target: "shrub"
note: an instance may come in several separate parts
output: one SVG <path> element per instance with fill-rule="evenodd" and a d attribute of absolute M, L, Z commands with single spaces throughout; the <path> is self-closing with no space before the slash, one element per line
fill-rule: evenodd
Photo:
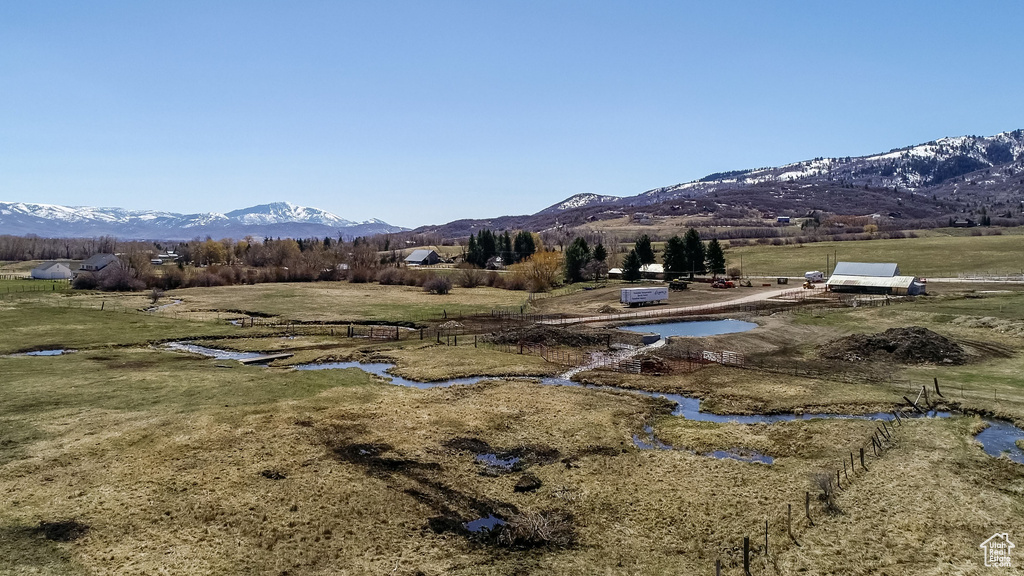
<path fill-rule="evenodd" d="M 404 282 L 406 274 L 398 268 L 389 267 L 381 269 L 377 274 L 376 281 L 382 285 L 400 285 Z"/>
<path fill-rule="evenodd" d="M 75 277 L 72 283 L 72 287 L 75 289 L 88 290 L 92 290 L 98 288 L 98 281 L 94 274 L 87 272 L 83 272 Z"/>
<path fill-rule="evenodd" d="M 104 268 L 98 276 L 99 289 L 106 291 L 137 291 L 145 288 L 144 282 L 136 277 L 132 269 L 122 265 L 116 264 L 111 264 Z"/>
<path fill-rule="evenodd" d="M 818 497 L 825 505 L 827 511 L 833 514 L 838 514 L 842 512 L 835 500 L 836 492 L 836 486 L 833 481 L 835 477 L 829 472 L 816 472 L 813 477 L 813 482 L 821 491 Z"/>
<path fill-rule="evenodd" d="M 548 546 L 565 547 L 571 546 L 575 541 L 575 534 L 572 515 L 560 511 L 528 512 L 512 515 L 498 533 L 497 541 L 501 545 L 513 548 L 532 548 Z"/>
<path fill-rule="evenodd" d="M 486 285 L 489 287 L 498 288 L 502 288 L 505 284 L 503 276 L 499 273 L 495 271 L 491 271 L 487 273 L 486 280 Z"/>
<path fill-rule="evenodd" d="M 435 276 L 424 282 L 423 287 L 424 291 L 434 294 L 444 295 L 449 293 L 452 287 L 452 281 L 447 277 L 439 276 Z"/>
<path fill-rule="evenodd" d="M 508 290 L 526 290 L 532 286 L 529 278 L 521 274 L 516 273 L 502 279 L 504 288 Z M 544 291 L 544 289 L 533 290 L 536 291 Z"/>
<path fill-rule="evenodd" d="M 373 276 L 373 269 L 359 267 L 361 268 L 353 268 L 349 270 L 348 277 L 348 281 L 351 283 L 365 283 L 370 281 Z"/>
<path fill-rule="evenodd" d="M 487 279 L 487 274 L 478 269 L 472 268 L 460 269 L 456 276 L 456 280 L 459 286 L 466 288 L 475 288 L 485 283 Z"/>

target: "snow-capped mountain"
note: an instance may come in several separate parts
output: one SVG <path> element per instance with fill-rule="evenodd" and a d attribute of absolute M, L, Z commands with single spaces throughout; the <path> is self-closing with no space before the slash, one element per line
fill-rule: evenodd
<path fill-rule="evenodd" d="M 232 211 L 225 214 L 215 213 L 181 214 L 169 212 L 113 208 L 75 207 L 17 202 L 0 202 L 0 234 L 28 235 L 32 234 L 48 237 L 87 237 L 108 235 L 124 239 L 182 240 L 205 236 L 242 238 L 247 235 L 283 237 L 342 236 L 346 238 L 383 233 L 397 232 L 405 230 L 376 219 L 354 222 L 319 209 L 299 206 L 286 202 L 279 202 Z"/>
<path fill-rule="evenodd" d="M 970 136 L 950 137 L 869 156 L 833 158 L 820 157 L 781 166 L 716 173 L 691 182 L 650 190 L 625 200 L 633 205 L 655 203 L 673 199 L 704 196 L 712 192 L 761 184 L 807 183 L 833 183 L 851 186 L 903 189 L 909 192 L 935 188 L 957 188 L 956 183 L 965 181 L 966 175 L 988 170 L 988 184 L 1007 185 L 1020 179 L 1015 177 L 1024 165 L 1024 129 L 988 137 Z M 993 171 L 998 166 L 1006 169 Z"/>
<path fill-rule="evenodd" d="M 327 226 L 344 227 L 360 224 L 319 209 L 299 206 L 286 202 L 276 202 L 228 212 L 224 216 L 246 224 L 276 224 L 292 222 L 300 222 L 322 224 Z"/>
<path fill-rule="evenodd" d="M 621 200 L 622 198 L 617 196 L 601 195 L 590 193 L 580 193 L 566 199 L 539 212 L 538 214 L 545 214 L 559 212 L 596 204 L 611 203 Z"/>

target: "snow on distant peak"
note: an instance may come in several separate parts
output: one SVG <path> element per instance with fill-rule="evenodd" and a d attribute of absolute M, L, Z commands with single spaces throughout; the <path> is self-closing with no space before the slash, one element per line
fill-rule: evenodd
<path fill-rule="evenodd" d="M 602 195 L 591 193 L 581 193 L 572 196 L 559 203 L 547 208 L 542 212 L 558 212 L 595 204 L 613 202 L 620 200 L 617 196 Z"/>
<path fill-rule="evenodd" d="M 357 223 L 342 218 L 329 212 L 314 208 L 303 207 L 287 202 L 274 202 L 233 211 L 226 213 L 227 217 L 246 224 L 312 223 L 333 226 L 351 226 Z"/>

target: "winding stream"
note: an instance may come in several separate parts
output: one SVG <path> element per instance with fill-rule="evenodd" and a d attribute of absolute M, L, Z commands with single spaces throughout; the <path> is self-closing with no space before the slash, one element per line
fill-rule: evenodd
<path fill-rule="evenodd" d="M 891 421 L 895 418 L 892 413 L 844 414 L 813 413 L 789 414 L 721 415 L 700 411 L 700 399 L 679 394 L 645 391 L 609 386 L 596 386 L 571 381 L 564 377 L 540 377 L 540 383 L 544 385 L 577 387 L 641 395 L 653 398 L 663 398 L 675 404 L 670 414 L 691 420 L 722 423 L 755 424 L 817 419 L 862 419 Z M 459 385 L 471 385 L 486 380 L 497 380 L 501 377 L 476 376 L 433 382 L 419 382 L 392 375 L 388 371 L 396 366 L 391 363 L 362 363 L 344 362 L 303 364 L 295 366 L 296 370 L 327 370 L 355 368 L 388 379 L 392 384 L 420 389 L 441 388 Z M 982 418 L 989 426 L 976 436 L 986 453 L 995 457 L 1005 455 L 1015 462 L 1024 464 L 1024 451 L 1015 443 L 1024 438 L 1024 431 L 1008 421 L 991 418 Z M 169 349 L 195 353 L 219 359 L 243 359 L 260 356 L 260 353 L 231 352 L 180 342 L 164 345 Z M 772 457 L 744 448 L 734 448 L 705 454 L 709 457 L 734 459 L 749 462 L 772 463 Z M 657 439 L 651 427 L 646 425 L 643 436 L 633 435 L 634 444 L 641 449 L 672 449 L 672 447 Z M 907 415 L 911 417 L 948 418 L 955 414 L 947 411 L 932 411 L 925 414 Z"/>

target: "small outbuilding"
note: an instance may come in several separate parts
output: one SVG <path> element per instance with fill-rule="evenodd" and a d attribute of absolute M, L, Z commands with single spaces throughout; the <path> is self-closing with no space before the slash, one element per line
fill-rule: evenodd
<path fill-rule="evenodd" d="M 96 254 L 83 261 L 79 269 L 80 272 L 98 272 L 110 264 L 118 262 L 117 256 L 110 254 L 99 253 L 101 254 Z"/>
<path fill-rule="evenodd" d="M 664 279 L 665 275 L 664 266 L 661 264 L 652 263 L 652 264 L 643 265 L 640 270 L 642 278 L 651 279 Z M 613 279 L 622 277 L 623 272 L 621 268 L 611 268 L 608 272 L 608 277 Z"/>
<path fill-rule="evenodd" d="M 440 261 L 440 257 L 436 251 L 429 249 L 416 249 L 409 256 L 405 258 L 405 264 L 419 266 L 423 265 L 432 265 L 436 264 Z"/>
<path fill-rule="evenodd" d="M 46 262 L 31 270 L 31 278 L 35 279 L 54 280 L 67 280 L 71 279 L 73 275 L 71 270 L 67 265 L 57 262 Z"/>

